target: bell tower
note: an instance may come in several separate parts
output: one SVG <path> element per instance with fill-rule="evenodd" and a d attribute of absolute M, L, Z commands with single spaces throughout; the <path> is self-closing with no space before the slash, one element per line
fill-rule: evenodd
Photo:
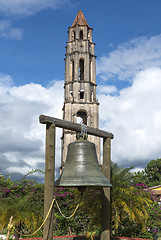
<path fill-rule="evenodd" d="M 64 95 L 63 118 L 64 120 L 71 121 L 76 123 L 80 123 L 82 121 L 85 125 L 96 128 L 99 128 L 99 104 L 96 98 L 96 66 L 95 45 L 92 41 L 92 28 L 90 28 L 81 10 L 79 10 L 71 27 L 69 27 L 68 35 L 68 39 L 66 47 L 65 64 L 65 74 Z M 62 138 L 62 166 L 66 160 L 67 148 L 69 143 L 75 141 L 75 132 L 64 130 Z M 100 162 L 100 141 L 98 137 L 88 136 L 88 140 L 95 143 L 96 147 L 97 155 Z"/>

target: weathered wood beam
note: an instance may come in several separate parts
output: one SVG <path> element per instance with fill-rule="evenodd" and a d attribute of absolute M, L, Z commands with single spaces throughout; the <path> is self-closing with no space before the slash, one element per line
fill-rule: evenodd
<path fill-rule="evenodd" d="M 102 232 L 101 233 L 101 240 L 110 240 L 111 238 L 111 210 L 110 205 L 111 207 L 110 200 L 110 187 L 105 187 L 107 188 L 103 188 L 102 202 L 101 221 Z M 103 138 L 103 168 L 102 168 L 104 176 L 108 179 L 109 183 L 110 182 L 111 168 L 111 139 L 109 138 Z"/>
<path fill-rule="evenodd" d="M 55 125 L 53 124 L 46 124 L 46 143 L 45 162 L 45 177 L 44 196 L 44 219 L 46 217 L 50 207 L 53 200 L 54 191 L 54 187 L 55 169 Z M 44 225 L 43 236 L 43 240 L 53 240 L 53 211 L 51 211 Z"/>
<path fill-rule="evenodd" d="M 74 123 L 69 121 L 63 120 L 57 118 L 51 117 L 50 116 L 40 115 L 39 119 L 40 123 L 45 124 L 52 124 L 54 123 L 56 127 L 59 127 L 65 129 L 72 130 L 77 132 L 81 132 L 81 124 Z M 114 135 L 112 133 L 108 132 L 95 128 L 89 127 L 87 125 L 87 134 L 96 136 L 100 137 L 113 139 L 114 137 Z"/>

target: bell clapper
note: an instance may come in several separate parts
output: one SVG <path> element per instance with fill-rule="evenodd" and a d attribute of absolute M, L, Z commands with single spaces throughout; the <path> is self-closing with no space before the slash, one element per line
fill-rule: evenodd
<path fill-rule="evenodd" d="M 78 190 L 81 194 L 82 197 L 85 190 L 86 192 L 87 187 L 85 186 L 80 186 L 79 185 Z"/>

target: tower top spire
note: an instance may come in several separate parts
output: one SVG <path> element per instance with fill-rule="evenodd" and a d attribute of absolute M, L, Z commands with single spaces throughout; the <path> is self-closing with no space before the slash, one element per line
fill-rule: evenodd
<path fill-rule="evenodd" d="M 72 25 L 72 27 L 76 26 L 77 25 L 84 26 L 88 26 L 89 28 L 89 26 L 86 20 L 82 11 L 80 10 L 79 10 Z"/>

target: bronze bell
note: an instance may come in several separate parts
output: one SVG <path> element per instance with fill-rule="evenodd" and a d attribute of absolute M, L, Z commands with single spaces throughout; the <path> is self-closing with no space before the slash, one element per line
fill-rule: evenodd
<path fill-rule="evenodd" d="M 105 177 L 102 172 L 99 165 L 96 152 L 95 144 L 85 139 L 81 138 L 73 142 L 68 145 L 68 150 L 66 162 L 59 178 L 56 180 L 55 185 L 57 187 L 84 187 L 88 186 L 107 187 L 111 187 L 111 185 Z"/>

